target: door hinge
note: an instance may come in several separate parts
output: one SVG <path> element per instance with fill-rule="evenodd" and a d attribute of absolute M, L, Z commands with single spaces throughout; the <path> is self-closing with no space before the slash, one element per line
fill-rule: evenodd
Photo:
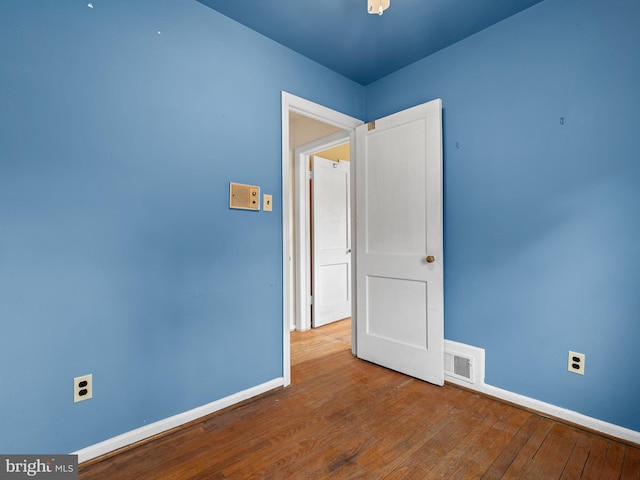
<path fill-rule="evenodd" d="M 309 300 L 309 305 L 313 305 L 313 296 L 309 296 L 308 302 Z"/>
<path fill-rule="evenodd" d="M 376 125 L 375 121 L 372 121 L 368 123 L 368 131 L 375 130 L 376 126 Z"/>
<path fill-rule="evenodd" d="M 312 180 L 313 178 L 313 171 L 307 171 L 307 176 L 305 177 L 309 180 Z"/>

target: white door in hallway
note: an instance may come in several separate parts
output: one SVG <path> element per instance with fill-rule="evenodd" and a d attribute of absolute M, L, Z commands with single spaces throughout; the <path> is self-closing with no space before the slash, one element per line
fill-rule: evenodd
<path fill-rule="evenodd" d="M 438 385 L 444 383 L 442 195 L 442 102 L 438 99 L 383 118 L 356 128 L 356 228 L 357 256 L 356 260 L 357 290 L 357 354 L 360 358 Z"/>
<path fill-rule="evenodd" d="M 312 320 L 313 327 L 318 327 L 351 316 L 351 241 L 350 212 L 350 163 L 344 161 L 336 162 L 315 156 L 313 156 L 313 212 L 312 216 L 313 285 Z"/>

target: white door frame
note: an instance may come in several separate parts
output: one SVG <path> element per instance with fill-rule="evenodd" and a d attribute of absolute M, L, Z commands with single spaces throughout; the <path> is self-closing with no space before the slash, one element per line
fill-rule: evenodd
<path fill-rule="evenodd" d="M 350 142 L 350 132 L 342 131 L 296 148 L 294 156 L 295 186 L 295 243 L 296 273 L 294 289 L 295 293 L 295 322 L 296 330 L 305 331 L 311 329 L 311 304 L 309 300 L 309 292 L 311 291 L 309 267 L 311 259 L 311 254 L 309 234 L 311 230 L 310 221 L 310 209 L 311 211 L 309 184 L 307 173 L 309 172 L 309 158 L 318 152 Z"/>
<path fill-rule="evenodd" d="M 293 256 L 289 215 L 291 202 L 294 198 L 294 192 L 291 192 L 290 183 L 291 175 L 289 143 L 289 113 L 294 112 L 340 128 L 349 132 L 349 139 L 351 147 L 351 197 L 352 219 L 352 243 L 355 247 L 354 225 L 355 191 L 354 185 L 355 177 L 353 170 L 353 161 L 355 157 L 355 128 L 365 122 L 315 103 L 282 91 L 282 209 L 283 241 L 283 374 L 284 386 L 290 385 L 291 378 L 290 334 L 292 303 L 295 298 L 295 285 L 294 280 L 291 276 L 289 266 Z M 352 348 L 355 352 L 355 327 L 356 321 L 355 296 L 352 296 Z M 352 293 L 356 291 L 355 268 L 352 267 Z M 356 253 L 354 249 L 353 259 Z"/>

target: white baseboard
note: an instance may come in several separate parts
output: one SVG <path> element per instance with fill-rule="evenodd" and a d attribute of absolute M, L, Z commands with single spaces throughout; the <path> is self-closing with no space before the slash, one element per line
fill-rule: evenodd
<path fill-rule="evenodd" d="M 233 405 L 284 385 L 284 378 L 277 378 L 272 380 L 213 402 L 128 432 L 72 453 L 78 456 L 79 463 L 85 462 L 92 459 L 143 440 L 171 429 L 206 416 Z M 533 410 L 578 425 L 609 435 L 635 443 L 640 445 L 640 432 L 606 422 L 566 409 L 489 385 L 484 383 L 479 385 L 447 377 L 447 381 Z"/>
<path fill-rule="evenodd" d="M 454 379 L 446 378 L 450 382 L 506 401 L 514 404 L 522 406 L 541 413 L 605 434 L 637 444 L 640 444 L 640 432 L 632 430 L 613 424 L 544 402 L 534 399 L 489 385 L 485 384 L 479 385 L 472 385 L 467 382 L 457 381 Z"/>
<path fill-rule="evenodd" d="M 213 402 L 173 416 L 136 429 L 72 453 L 78 456 L 79 464 L 127 446 L 208 415 L 248 399 L 284 385 L 284 378 L 277 378 L 270 381 L 245 390 Z"/>

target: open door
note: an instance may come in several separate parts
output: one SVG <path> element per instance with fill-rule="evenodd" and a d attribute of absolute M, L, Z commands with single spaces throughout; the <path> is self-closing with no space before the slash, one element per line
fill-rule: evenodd
<path fill-rule="evenodd" d="M 336 162 L 317 156 L 313 156 L 313 247 L 313 288 L 312 319 L 313 327 L 317 327 L 346 318 L 351 316 L 351 233 L 350 210 L 350 162 Z"/>
<path fill-rule="evenodd" d="M 441 102 L 437 99 L 356 128 L 356 223 L 357 245 L 356 258 L 357 292 L 357 354 L 360 358 L 438 385 L 444 384 L 443 265 L 442 216 L 442 135 Z"/>

